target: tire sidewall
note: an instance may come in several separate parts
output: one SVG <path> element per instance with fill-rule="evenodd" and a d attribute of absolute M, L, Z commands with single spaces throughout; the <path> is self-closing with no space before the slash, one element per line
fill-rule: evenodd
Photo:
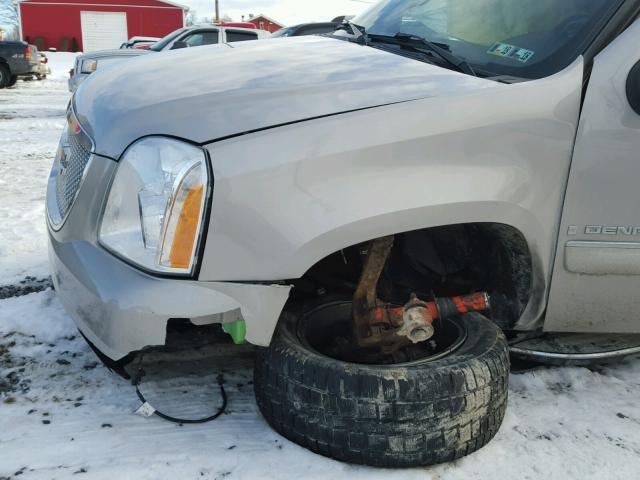
<path fill-rule="evenodd" d="M 0 88 L 5 88 L 7 85 L 10 79 L 10 72 L 8 68 L 3 64 L 0 64 Z"/>

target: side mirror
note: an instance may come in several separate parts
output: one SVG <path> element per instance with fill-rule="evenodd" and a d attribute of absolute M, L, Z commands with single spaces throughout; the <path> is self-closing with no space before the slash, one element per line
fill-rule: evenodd
<path fill-rule="evenodd" d="M 189 45 L 184 41 L 178 41 L 174 42 L 171 48 L 171 50 L 185 48 L 189 47 Z"/>
<path fill-rule="evenodd" d="M 627 80 L 626 87 L 626 92 L 629 103 L 632 108 L 636 113 L 640 115 L 640 61 L 630 70 Z"/>

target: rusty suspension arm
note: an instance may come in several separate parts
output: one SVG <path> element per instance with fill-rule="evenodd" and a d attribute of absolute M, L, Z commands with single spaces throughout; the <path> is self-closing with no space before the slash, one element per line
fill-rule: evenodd
<path fill-rule="evenodd" d="M 392 236 L 378 238 L 372 241 L 363 267 L 360 279 L 353 297 L 353 309 L 352 313 L 353 321 L 353 336 L 357 343 L 361 344 L 365 339 L 371 335 L 371 310 L 377 306 L 377 288 L 378 282 L 394 243 L 394 237 Z"/>

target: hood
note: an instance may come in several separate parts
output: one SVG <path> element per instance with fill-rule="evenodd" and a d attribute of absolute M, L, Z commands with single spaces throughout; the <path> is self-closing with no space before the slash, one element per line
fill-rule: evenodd
<path fill-rule="evenodd" d="M 148 50 L 132 49 L 114 49 L 112 50 L 101 50 L 87 53 L 80 55 L 76 58 L 80 60 L 80 61 L 88 59 L 102 59 L 107 58 L 130 57 L 134 57 L 138 56 L 143 55 L 150 52 Z"/>
<path fill-rule="evenodd" d="M 184 49 L 143 56 L 93 74 L 80 86 L 74 98 L 75 111 L 80 122 L 93 139 L 97 153 L 117 159 L 127 146 L 140 137 L 158 134 L 178 137 L 203 144 L 225 137 L 312 118 L 422 98 L 475 90 L 496 85 L 493 81 L 473 77 L 377 49 L 327 37 L 314 36 L 254 41 Z"/>

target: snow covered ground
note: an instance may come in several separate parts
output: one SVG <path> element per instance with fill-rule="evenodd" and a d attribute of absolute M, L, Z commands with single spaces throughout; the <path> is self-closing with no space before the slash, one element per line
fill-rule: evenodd
<path fill-rule="evenodd" d="M 636 479 L 640 477 L 640 357 L 599 368 L 540 368 L 511 375 L 509 407 L 501 431 L 489 445 L 473 455 L 448 465 L 404 471 L 379 470 L 342 464 L 308 452 L 272 432 L 261 417 L 254 402 L 251 381 L 251 349 L 222 344 L 204 346 L 199 341 L 186 351 L 145 358 L 147 374 L 142 386 L 151 403 L 170 414 L 186 416 L 206 415 L 216 410 L 220 397 L 215 382 L 216 374 L 223 371 L 230 400 L 227 414 L 210 424 L 192 426 L 171 424 L 156 417 L 147 419 L 131 414 L 138 402 L 132 385 L 104 369 L 79 335 L 51 289 L 27 295 L 2 299 L 2 286 L 19 284 L 29 275 L 28 284 L 38 286 L 37 280 L 47 276 L 44 201 L 46 178 L 64 121 L 64 112 L 69 99 L 65 79 L 73 61 L 70 54 L 50 54 L 54 75 L 44 82 L 20 82 L 13 88 L 0 90 L 0 478 L 37 479 L 83 478 L 100 479 L 351 479 L 592 479 Z"/>
<path fill-rule="evenodd" d="M 50 54 L 52 74 L 48 80 L 25 82 L 21 80 L 12 88 L 0 90 L 0 276 L 0 285 L 17 281 L 28 275 L 41 277 L 47 275 L 44 212 L 44 198 L 49 170 L 65 120 L 64 115 L 70 96 L 66 87 L 66 79 L 73 64 L 74 54 Z"/>

